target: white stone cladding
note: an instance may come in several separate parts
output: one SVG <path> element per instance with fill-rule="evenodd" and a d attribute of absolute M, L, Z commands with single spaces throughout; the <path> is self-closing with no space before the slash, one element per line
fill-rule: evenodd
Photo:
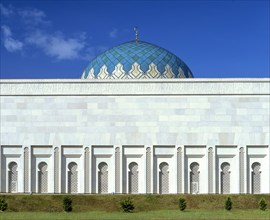
<path fill-rule="evenodd" d="M 270 150 L 269 146 L 270 96 L 270 79 L 189 79 L 141 80 L 0 80 L 1 117 L 0 192 L 9 192 L 10 182 L 9 164 L 13 162 L 17 163 L 18 180 L 25 180 L 16 182 L 17 192 L 30 192 L 39 193 L 39 164 L 44 161 L 47 165 L 48 180 L 47 193 L 68 193 L 70 187 L 80 193 L 129 193 L 130 175 L 129 165 L 135 162 L 138 166 L 138 181 L 138 193 L 163 193 L 161 189 L 165 189 L 164 193 L 222 193 L 222 187 L 228 189 L 230 193 L 259 193 L 270 193 Z M 229 185 L 222 176 L 222 163 L 229 163 Z M 260 166 L 260 177 L 254 175 L 252 166 L 257 162 Z M 199 165 L 198 173 L 192 173 L 191 166 L 193 162 Z M 69 163 L 75 163 L 76 170 L 69 170 Z M 161 163 L 166 163 L 166 170 L 161 172 Z M 29 156 L 24 155 L 26 146 L 29 150 Z M 54 153 L 57 147 L 60 153 Z M 30 168 L 27 172 L 24 167 Z"/>

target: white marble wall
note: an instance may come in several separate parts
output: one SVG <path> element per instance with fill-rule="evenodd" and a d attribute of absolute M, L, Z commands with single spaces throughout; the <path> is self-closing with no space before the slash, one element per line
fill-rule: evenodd
<path fill-rule="evenodd" d="M 18 162 L 18 172 L 19 178 L 24 178 L 24 161 L 23 153 L 24 147 L 30 147 L 30 162 L 31 169 L 29 191 L 35 191 L 37 182 L 35 173 L 40 160 L 48 163 L 49 181 L 48 193 L 53 193 L 67 192 L 67 166 L 69 162 L 76 162 L 78 166 L 78 193 L 88 192 L 97 193 L 97 172 L 93 173 L 99 162 L 105 161 L 109 165 L 108 176 L 109 180 L 108 193 L 115 192 L 115 147 L 121 147 L 121 167 L 120 171 L 121 181 L 120 192 L 125 193 L 128 188 L 127 174 L 128 164 L 133 161 L 139 164 L 140 178 L 144 180 L 146 176 L 145 154 L 147 145 L 151 147 L 151 163 L 152 171 L 151 192 L 158 192 L 158 165 L 162 162 L 167 162 L 169 166 L 170 193 L 177 193 L 179 186 L 177 178 L 177 148 L 181 147 L 182 157 L 181 168 L 182 180 L 181 185 L 182 192 L 190 193 L 189 174 L 189 167 L 192 162 L 198 162 L 200 166 L 200 193 L 208 193 L 208 159 L 207 155 L 209 147 L 213 147 L 214 157 L 214 163 L 213 192 L 220 193 L 220 165 L 225 161 L 231 163 L 231 181 L 238 183 L 231 186 L 231 193 L 239 193 L 239 148 L 243 147 L 245 156 L 244 193 L 251 193 L 251 165 L 255 162 L 261 163 L 261 193 L 270 193 L 269 144 L 269 115 L 270 107 L 269 90 L 269 79 L 187 79 L 183 80 L 86 81 L 82 80 L 60 80 L 14 81 L 4 80 L 0 81 L 1 89 L 1 184 L 0 188 L 2 192 L 8 191 L 8 164 L 12 161 Z M 55 192 L 54 185 L 54 147 L 59 147 L 59 190 Z M 90 148 L 89 180 L 85 180 L 85 146 Z M 146 192 L 146 184 L 140 182 L 139 190 L 141 194 Z M 18 185 L 18 192 L 24 192 L 25 187 L 22 180 Z"/>
<path fill-rule="evenodd" d="M 195 145 L 252 145 L 269 144 L 269 97 L 257 95 L 213 96 L 199 96 L 194 96 L 63 96 L 7 96 L 1 97 L 1 144 L 10 145 L 72 145 L 103 144 L 146 145 L 157 144 L 166 145 L 170 144 Z"/>

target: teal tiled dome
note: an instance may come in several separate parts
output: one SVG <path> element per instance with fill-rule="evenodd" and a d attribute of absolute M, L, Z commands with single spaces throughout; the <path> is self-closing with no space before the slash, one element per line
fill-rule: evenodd
<path fill-rule="evenodd" d="M 91 79 L 95 78 L 104 79 L 117 79 L 128 78 L 132 79 L 147 78 L 194 78 L 190 70 L 186 64 L 180 59 L 176 56 L 170 52 L 160 47 L 147 42 L 139 41 L 129 41 L 131 42 L 124 43 L 110 49 L 93 59 L 85 69 L 82 75 L 82 79 Z"/>

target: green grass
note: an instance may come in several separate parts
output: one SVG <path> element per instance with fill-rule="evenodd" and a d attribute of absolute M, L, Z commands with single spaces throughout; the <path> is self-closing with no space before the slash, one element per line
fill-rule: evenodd
<path fill-rule="evenodd" d="M 231 199 L 233 203 L 233 207 L 231 211 L 225 211 L 224 205 L 228 195 L 191 195 L 187 194 L 175 195 L 154 195 L 150 194 L 146 195 L 69 195 L 73 201 L 73 211 L 70 213 L 63 212 L 63 198 L 67 195 L 50 195 L 0 194 L 0 198 L 4 198 L 8 204 L 8 209 L 4 212 L 0 213 L 0 220 L 5 219 L 64 219 L 70 219 L 74 220 L 79 219 L 144 219 L 224 219 L 265 219 L 270 220 L 270 194 L 264 195 L 230 195 Z M 120 207 L 120 202 L 128 198 L 132 199 L 135 206 L 134 213 L 123 213 Z M 187 209 L 182 213 L 178 207 L 178 201 L 180 197 L 186 199 Z M 261 198 L 265 199 L 268 206 L 268 210 L 264 211 L 259 210 L 258 204 Z"/>
<path fill-rule="evenodd" d="M 186 199 L 187 209 L 196 209 L 213 210 L 224 209 L 224 203 L 228 196 L 229 195 L 191 195 L 187 194 L 183 195 L 155 195 L 149 194 L 147 195 L 69 195 L 73 201 L 73 211 L 76 212 L 101 211 L 114 212 L 121 211 L 120 206 L 120 202 L 128 198 L 131 198 L 135 206 L 136 212 L 163 210 L 173 210 L 178 209 L 178 200 L 181 196 Z M 59 212 L 63 211 L 63 199 L 66 195 L 28 195 L 0 194 L 0 198 L 5 198 L 8 204 L 8 211 L 21 212 L 33 211 L 54 212 Z M 233 203 L 233 209 L 238 209 L 242 210 L 249 209 L 258 209 L 258 203 L 261 198 L 264 197 L 270 209 L 270 194 L 265 195 L 230 195 Z"/>
<path fill-rule="evenodd" d="M 58 212 L 6 212 L 0 213 L 0 220 L 9 219 L 27 219 L 31 220 L 35 219 L 39 220 L 40 219 L 60 219 L 58 220 L 67 219 L 73 219 L 71 220 L 80 219 L 138 219 L 142 220 L 157 219 L 250 219 L 255 220 L 265 219 L 270 220 L 270 211 L 250 210 L 234 210 L 230 211 L 222 210 L 199 210 L 189 209 L 183 212 L 176 210 L 160 210 L 144 212 L 127 213 L 117 212 L 91 211 L 93 212 L 74 212 L 70 213 Z"/>

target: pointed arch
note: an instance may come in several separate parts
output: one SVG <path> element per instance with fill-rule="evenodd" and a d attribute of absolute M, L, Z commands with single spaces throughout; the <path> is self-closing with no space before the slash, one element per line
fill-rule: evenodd
<path fill-rule="evenodd" d="M 17 192 L 18 182 L 18 172 L 17 170 L 18 166 L 16 162 L 10 162 L 8 166 L 9 170 L 8 173 L 8 177 L 9 187 L 8 191 L 12 193 L 16 193 Z"/>
<path fill-rule="evenodd" d="M 199 175 L 200 171 L 199 173 L 199 164 L 196 162 L 194 162 L 190 164 L 190 192 L 191 194 L 195 194 L 199 193 L 199 179 L 200 181 Z"/>
<path fill-rule="evenodd" d="M 68 165 L 68 170 L 69 168 L 68 175 L 68 193 L 77 193 L 78 191 L 78 173 L 77 169 L 78 167 L 77 163 L 73 162 L 70 162 Z"/>
<path fill-rule="evenodd" d="M 252 194 L 258 194 L 260 193 L 261 177 L 261 170 L 260 172 L 261 164 L 258 162 L 254 162 L 252 165 L 252 176 L 251 174 L 252 178 Z"/>
<path fill-rule="evenodd" d="M 106 162 L 101 162 L 100 164 L 99 162 L 98 169 L 99 169 L 98 174 L 98 193 L 108 193 L 108 166 Z"/>
<path fill-rule="evenodd" d="M 38 172 L 38 193 L 47 193 L 48 191 L 48 172 L 47 170 L 48 166 L 46 162 L 40 162 L 38 166 L 39 171 Z"/>
<path fill-rule="evenodd" d="M 138 175 L 139 177 L 138 172 L 139 174 L 138 169 L 138 164 L 135 162 L 131 162 L 129 165 L 129 193 L 134 194 L 138 193 L 138 186 L 139 180 Z"/>
<path fill-rule="evenodd" d="M 221 182 L 220 180 L 221 184 L 221 194 L 229 194 L 230 192 L 230 164 L 227 162 L 225 162 L 221 164 L 221 176 L 220 174 Z"/>
<path fill-rule="evenodd" d="M 160 169 L 159 176 L 159 193 L 162 194 L 168 194 L 169 192 L 169 167 L 168 163 L 164 162 L 162 162 L 161 164 L 160 162 L 159 169 Z"/>

